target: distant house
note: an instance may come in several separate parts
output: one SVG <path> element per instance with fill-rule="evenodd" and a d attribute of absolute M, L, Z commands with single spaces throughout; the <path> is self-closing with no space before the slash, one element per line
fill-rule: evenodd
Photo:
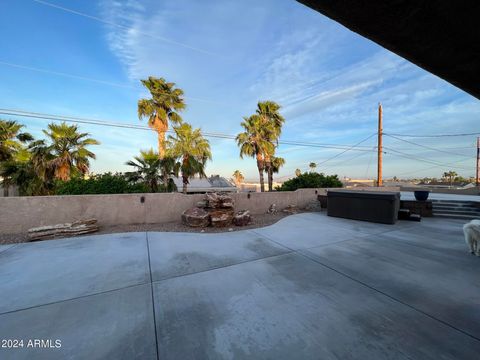
<path fill-rule="evenodd" d="M 189 179 L 189 183 L 187 187 L 187 193 L 194 193 L 217 192 L 238 192 L 238 188 L 232 183 L 226 179 L 218 175 L 213 175 L 207 178 L 197 178 Z M 181 177 L 174 177 L 173 179 L 178 191 L 182 191 L 183 182 Z"/>

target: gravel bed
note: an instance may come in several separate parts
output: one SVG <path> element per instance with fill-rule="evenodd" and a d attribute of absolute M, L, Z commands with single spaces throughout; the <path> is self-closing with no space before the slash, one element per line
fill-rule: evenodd
<path fill-rule="evenodd" d="M 234 231 L 256 228 L 267 226 L 275 223 L 290 214 L 279 212 L 276 214 L 265 214 L 253 215 L 251 223 L 246 226 L 238 226 L 232 225 L 231 227 L 219 228 L 210 227 L 204 228 L 194 228 L 183 225 L 180 221 L 174 222 L 151 224 L 116 225 L 114 226 L 100 226 L 100 231 L 91 234 L 83 235 L 84 236 L 99 234 L 152 231 L 165 232 L 193 232 L 214 233 Z M 0 244 L 6 244 L 27 242 L 29 241 L 26 233 L 20 233 L 18 234 L 0 234 Z"/>

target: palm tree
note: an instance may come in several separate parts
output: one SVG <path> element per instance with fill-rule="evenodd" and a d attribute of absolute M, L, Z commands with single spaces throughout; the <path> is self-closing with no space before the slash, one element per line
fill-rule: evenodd
<path fill-rule="evenodd" d="M 286 161 L 284 158 L 280 157 L 276 157 L 274 156 L 271 161 L 272 165 L 272 172 L 278 174 L 281 167 L 285 165 Z"/>
<path fill-rule="evenodd" d="M 274 144 L 269 140 L 265 138 L 265 131 L 270 131 L 271 124 L 264 125 L 259 115 L 255 114 L 245 118 L 241 125 L 245 131 L 237 135 L 236 139 L 237 143 L 240 148 L 240 156 L 243 160 L 244 155 L 251 157 L 256 158 L 260 181 L 261 192 L 265 191 L 263 171 L 265 170 L 265 160 L 264 158 L 265 154 L 269 154 L 273 153 Z"/>
<path fill-rule="evenodd" d="M 46 146 L 43 141 L 35 141 L 27 148 L 22 149 L 16 153 L 13 158 L 0 164 L 0 175 L 3 179 L 3 183 L 9 185 L 17 185 L 20 195 L 24 196 L 41 195 L 52 195 L 54 188 L 54 175 L 52 169 L 48 166 L 48 162 L 51 157 Z"/>
<path fill-rule="evenodd" d="M 140 151 L 140 156 L 135 156 L 133 160 L 126 161 L 126 165 L 132 166 L 137 169 L 134 171 L 125 173 L 127 180 L 136 183 L 141 182 L 148 186 L 151 192 L 158 192 L 159 188 L 159 184 L 161 181 L 162 177 L 160 173 L 160 160 L 158 154 L 151 149 L 147 151 Z"/>
<path fill-rule="evenodd" d="M 175 83 L 171 83 L 162 78 L 149 77 L 147 80 L 141 80 L 142 84 L 151 92 L 151 99 L 140 99 L 138 102 L 138 113 L 139 119 L 148 118 L 148 123 L 149 127 L 156 131 L 158 135 L 158 147 L 159 157 L 163 158 L 166 152 L 165 135 L 169 127 L 169 122 L 177 125 L 181 124 L 182 119 L 178 112 L 184 110 L 186 106 L 183 98 L 184 92 L 180 89 L 175 87 Z"/>
<path fill-rule="evenodd" d="M 259 115 L 264 126 L 264 137 L 276 145 L 280 136 L 282 127 L 285 121 L 284 117 L 279 112 L 281 106 L 273 101 L 266 101 L 262 102 L 258 102 L 256 113 Z M 273 146 L 271 152 L 264 153 L 265 167 L 268 177 L 268 187 L 269 191 L 272 191 L 273 185 L 273 175 L 272 160 L 275 154 L 275 146 Z"/>
<path fill-rule="evenodd" d="M 89 159 L 95 159 L 95 154 L 87 149 L 87 146 L 100 144 L 97 140 L 88 137 L 90 133 L 78 133 L 78 125 L 68 125 L 64 122 L 60 124 L 52 123 L 48 125 L 48 130 L 42 130 L 50 141 L 50 145 L 46 148 L 51 155 L 48 166 L 53 168 L 55 178 L 61 180 L 66 181 L 71 178 L 72 173 L 79 173 L 83 175 L 87 174 L 89 170 Z"/>
<path fill-rule="evenodd" d="M 450 185 L 451 187 L 453 184 L 453 180 L 459 175 L 454 171 L 451 170 L 447 172 L 444 172 L 443 177 L 449 179 Z"/>
<path fill-rule="evenodd" d="M 232 176 L 233 176 L 235 183 L 235 184 L 237 187 L 244 181 L 244 177 L 242 173 L 238 170 L 235 170 L 235 171 Z"/>
<path fill-rule="evenodd" d="M 317 166 L 318 165 L 314 162 L 310 162 L 309 165 L 310 170 L 311 168 L 311 172 L 314 172 Z"/>
<path fill-rule="evenodd" d="M 12 168 L 16 168 L 16 155 L 24 149 L 24 144 L 33 140 L 33 136 L 28 133 L 20 131 L 24 126 L 14 121 L 0 120 L 0 163 L 2 166 L 2 183 L 4 195 L 6 198 L 9 194 L 9 188 L 14 182 L 13 176 L 11 174 Z"/>
<path fill-rule="evenodd" d="M 24 144 L 33 140 L 33 136 L 28 133 L 20 131 L 24 126 L 14 121 L 0 120 L 0 162 L 8 160 L 12 158 L 15 153 L 21 149 Z"/>
<path fill-rule="evenodd" d="M 203 137 L 200 129 L 192 129 L 191 125 L 183 122 L 182 124 L 174 128 L 175 136 L 169 135 L 168 138 L 168 149 L 167 154 L 173 158 L 180 158 L 180 169 L 182 177 L 183 187 L 183 193 L 187 193 L 187 187 L 189 183 L 189 179 L 199 175 L 201 178 L 206 177 L 205 170 L 206 162 L 212 158 L 209 141 Z"/>
<path fill-rule="evenodd" d="M 298 177 L 302 174 L 301 170 L 297 168 L 295 171 L 295 175 Z"/>

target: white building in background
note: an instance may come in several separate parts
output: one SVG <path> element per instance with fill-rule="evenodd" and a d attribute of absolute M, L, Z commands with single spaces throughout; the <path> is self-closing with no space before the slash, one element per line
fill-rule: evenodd
<path fill-rule="evenodd" d="M 187 193 L 193 193 L 216 192 L 237 192 L 240 190 L 233 183 L 226 179 L 218 175 L 213 175 L 207 178 L 197 178 L 189 179 L 189 183 L 187 187 Z M 183 181 L 181 177 L 174 177 L 173 179 L 176 186 L 179 192 L 181 192 L 183 187 Z"/>
<path fill-rule="evenodd" d="M 260 183 L 252 182 L 246 182 L 245 183 L 241 183 L 238 187 L 240 192 L 260 192 Z M 275 187 L 283 185 L 281 184 L 283 183 L 273 182 L 273 183 L 273 189 L 275 189 Z M 265 190 L 268 191 L 268 184 L 266 181 L 265 186 Z"/>

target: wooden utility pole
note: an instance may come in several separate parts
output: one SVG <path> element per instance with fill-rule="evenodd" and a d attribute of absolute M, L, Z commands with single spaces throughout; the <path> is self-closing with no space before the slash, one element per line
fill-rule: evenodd
<path fill-rule="evenodd" d="M 480 137 L 478 137 L 477 140 L 477 153 L 476 170 L 476 186 L 480 186 Z"/>
<path fill-rule="evenodd" d="M 382 174 L 382 156 L 383 152 L 382 145 L 382 133 L 383 129 L 382 122 L 382 108 L 381 103 L 379 103 L 378 112 L 378 150 L 377 171 L 377 186 L 380 187 L 383 185 Z"/>

